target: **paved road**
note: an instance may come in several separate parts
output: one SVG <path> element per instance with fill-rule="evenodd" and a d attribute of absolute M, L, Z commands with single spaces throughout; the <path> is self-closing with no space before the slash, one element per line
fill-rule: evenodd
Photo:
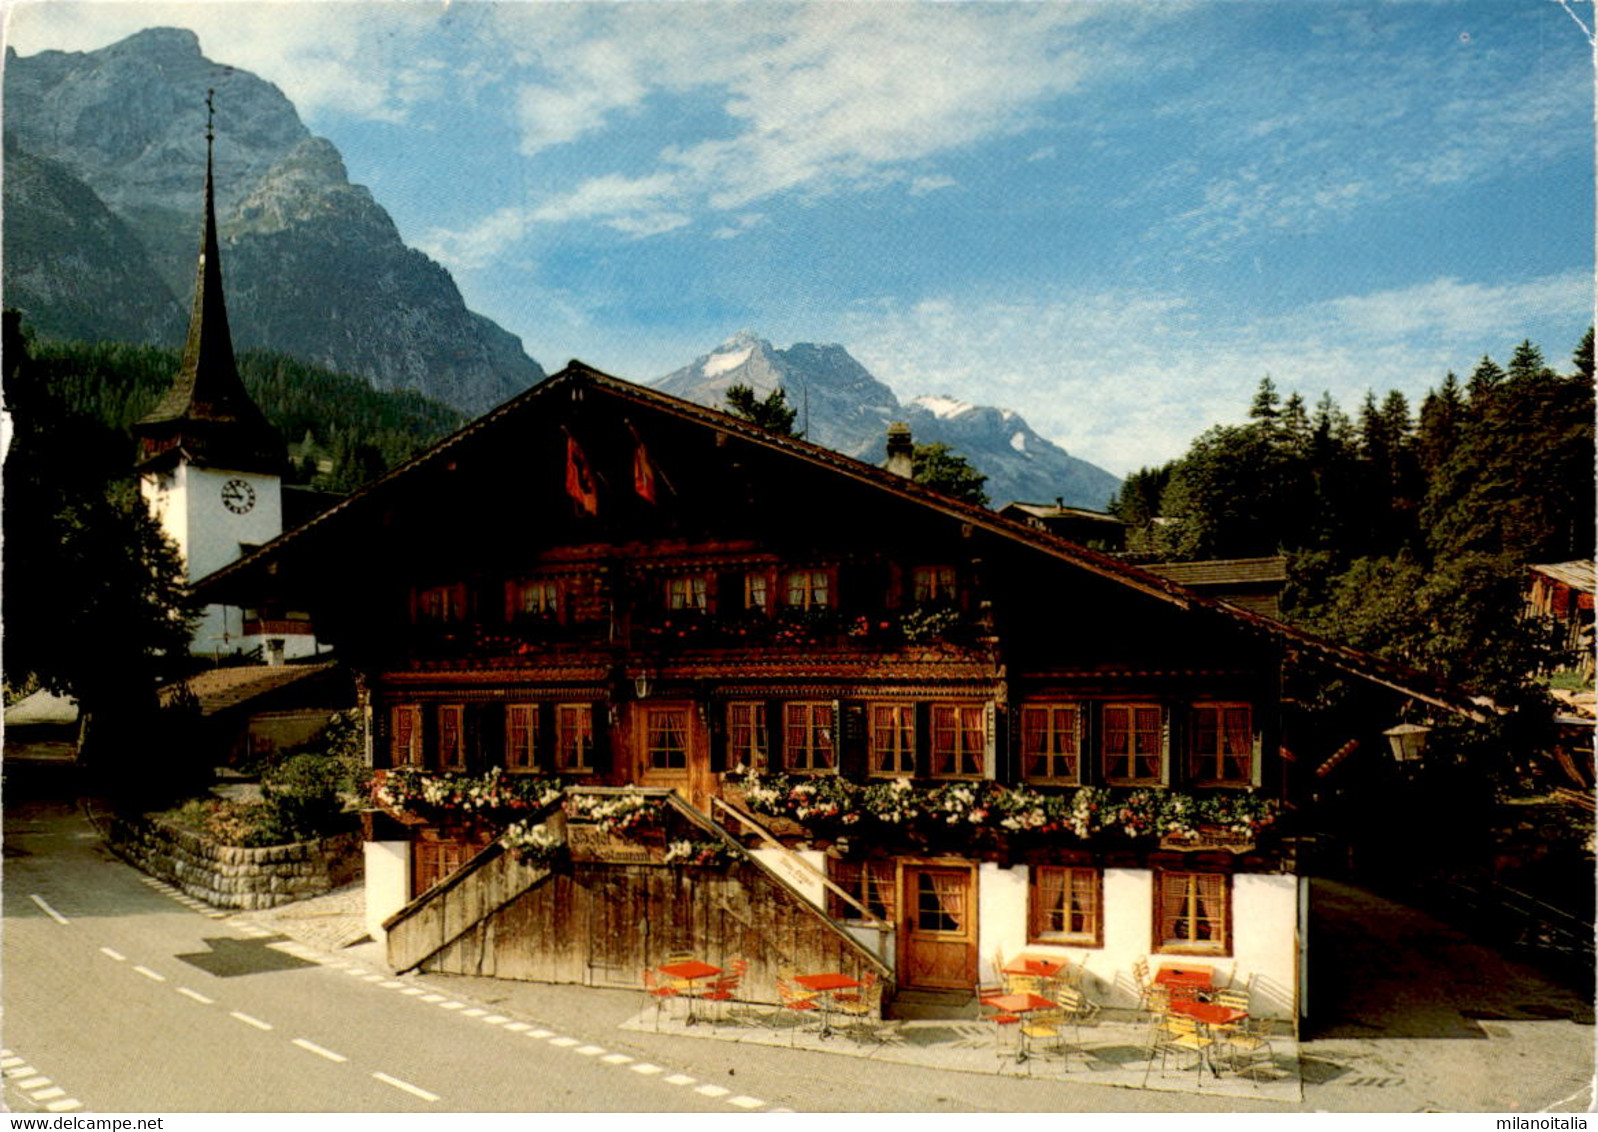
<path fill-rule="evenodd" d="M 62 804 L 26 804 L 7 814 L 3 944 L 5 1037 L 8 1095 L 18 1109 L 49 1109 L 76 1100 L 87 1110 L 118 1112 L 245 1111 L 721 1111 L 769 1107 L 768 1099 L 680 1076 L 668 1065 L 646 1062 L 579 1035 L 560 1045 L 528 1024 L 483 1025 L 483 1012 L 467 1004 L 452 1012 L 421 993 L 405 996 L 387 975 L 360 974 L 297 957 L 298 946 L 279 937 L 253 938 L 231 923 L 206 918 L 142 882 L 138 873 L 110 857 L 85 822 Z M 52 1084 L 23 1091 L 22 1084 L 43 1077 Z"/>

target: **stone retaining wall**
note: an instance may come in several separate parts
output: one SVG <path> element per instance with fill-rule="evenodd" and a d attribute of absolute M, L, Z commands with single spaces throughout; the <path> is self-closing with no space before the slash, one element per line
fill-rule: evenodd
<path fill-rule="evenodd" d="M 106 833 L 114 850 L 144 871 L 167 881 L 191 896 L 218 907 L 249 910 L 269 908 L 321 895 L 360 878 L 362 871 L 361 836 L 354 832 L 315 841 L 256 848 L 225 846 L 151 815 L 135 818 L 112 818 Z"/>

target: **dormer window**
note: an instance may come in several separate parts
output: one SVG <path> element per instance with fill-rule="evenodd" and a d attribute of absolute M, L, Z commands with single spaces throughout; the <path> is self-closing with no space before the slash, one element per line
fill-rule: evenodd
<path fill-rule="evenodd" d="M 956 571 L 952 566 L 918 566 L 912 572 L 912 585 L 913 599 L 916 604 L 952 604 L 957 600 Z"/>
<path fill-rule="evenodd" d="M 830 608 L 833 604 L 831 571 L 823 569 L 790 570 L 785 576 L 785 603 L 789 608 L 805 610 Z"/>
<path fill-rule="evenodd" d="M 692 612 L 703 613 L 709 610 L 709 580 L 707 575 L 695 574 L 666 579 L 666 606 L 670 612 Z"/>

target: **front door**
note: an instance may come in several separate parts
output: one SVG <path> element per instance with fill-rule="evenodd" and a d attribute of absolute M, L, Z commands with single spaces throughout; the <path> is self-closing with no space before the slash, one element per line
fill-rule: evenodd
<path fill-rule="evenodd" d="M 635 780 L 639 785 L 672 789 L 689 802 L 703 809 L 708 806 L 707 795 L 714 790 L 714 778 L 710 771 L 708 737 L 701 714 L 691 702 L 649 701 L 633 705 L 632 725 L 635 755 Z"/>
<path fill-rule="evenodd" d="M 911 989 L 970 989 L 976 984 L 977 968 L 976 876 L 970 866 L 907 864 L 903 867 L 898 985 Z"/>

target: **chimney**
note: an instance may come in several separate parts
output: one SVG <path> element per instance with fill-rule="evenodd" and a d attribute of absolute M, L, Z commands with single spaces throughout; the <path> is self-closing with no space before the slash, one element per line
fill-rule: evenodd
<path fill-rule="evenodd" d="M 893 422 L 888 425 L 886 444 L 887 457 L 886 468 L 889 472 L 909 479 L 913 478 L 913 447 L 911 430 L 906 422 Z"/>
<path fill-rule="evenodd" d="M 280 667 L 285 665 L 285 641 L 281 638 L 268 638 L 265 643 L 265 654 L 268 667 Z"/>

